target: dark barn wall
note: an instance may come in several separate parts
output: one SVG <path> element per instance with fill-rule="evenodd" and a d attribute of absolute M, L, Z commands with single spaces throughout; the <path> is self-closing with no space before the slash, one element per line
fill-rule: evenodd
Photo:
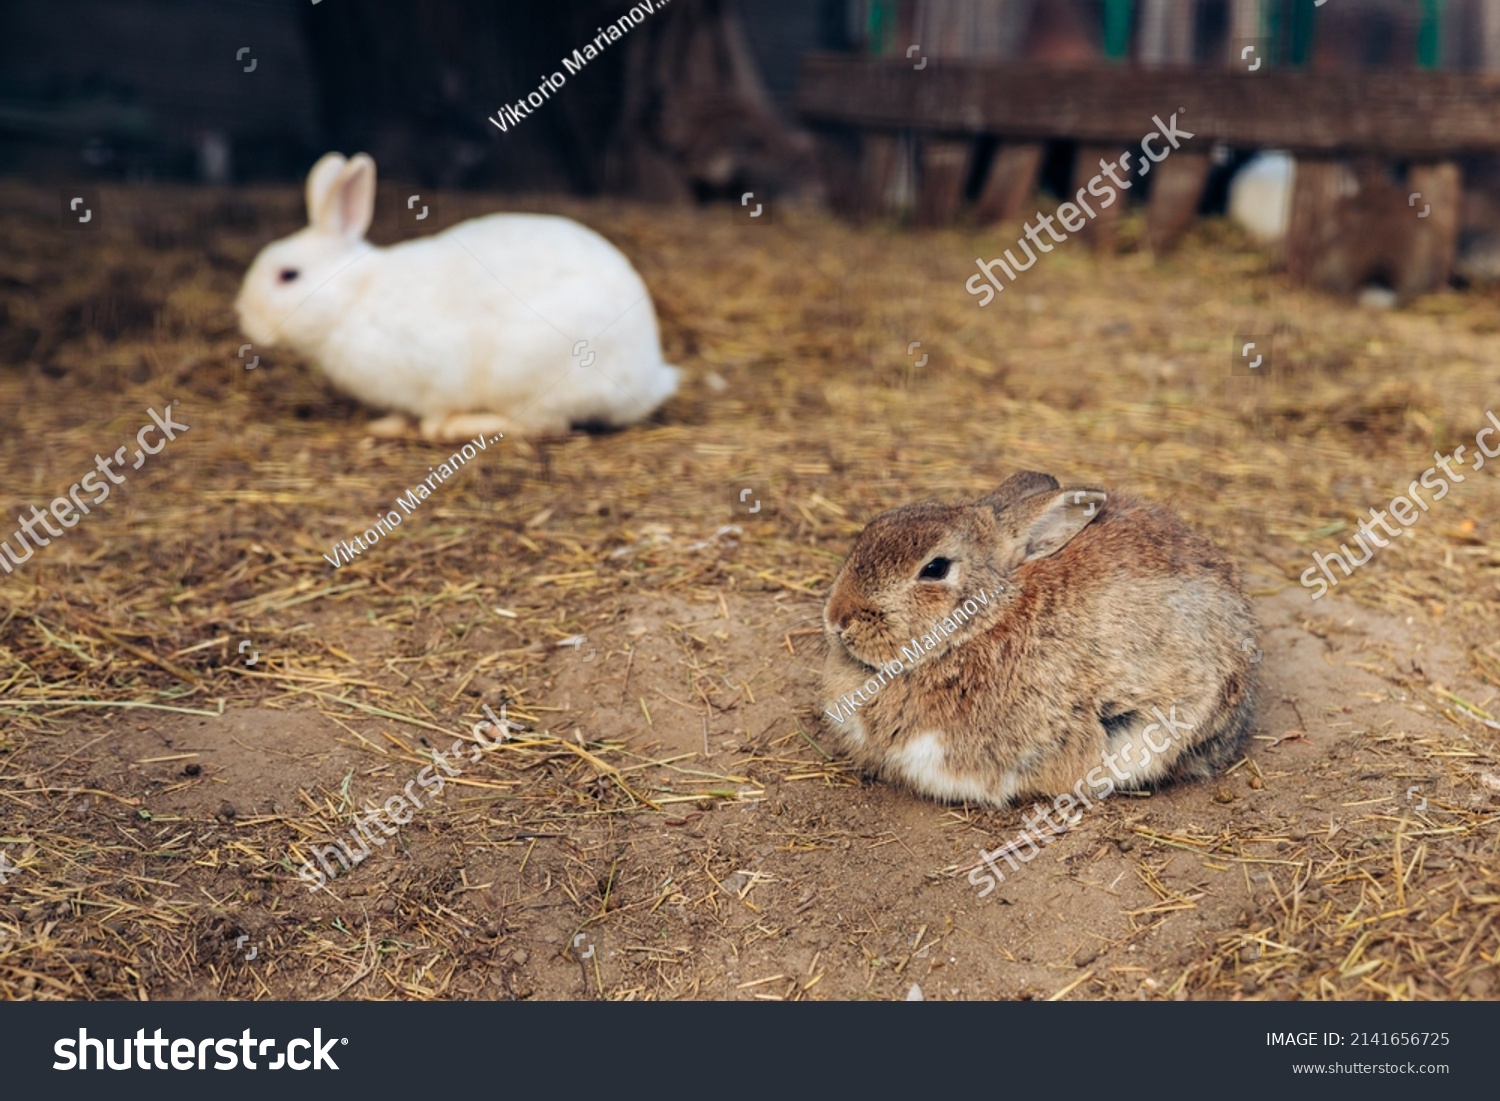
<path fill-rule="evenodd" d="M 571 3 L 497 3 L 493 0 L 445 0 L 441 3 L 415 3 L 410 0 L 370 0 L 342 13 L 321 5 L 299 8 L 322 105 L 320 120 L 330 148 L 369 150 L 383 166 L 422 182 L 450 186 L 477 184 L 514 189 L 595 191 L 601 186 L 603 149 L 616 119 L 628 40 L 614 43 L 577 74 L 567 75 L 561 60 L 596 36 L 600 24 L 630 8 L 628 3 L 581 0 Z M 487 120 L 537 89 L 543 77 L 562 70 L 567 84 L 533 112 L 503 131 Z"/>
<path fill-rule="evenodd" d="M 297 178 L 326 149 L 370 151 L 386 175 L 429 185 L 591 193 L 615 189 L 673 197 L 692 192 L 691 169 L 669 167 L 644 184 L 630 171 L 641 159 L 690 160 L 712 141 L 705 128 L 731 133 L 739 159 L 749 145 L 777 146 L 779 124 L 757 116 L 770 101 L 786 120 L 800 57 L 808 48 L 834 46 L 846 0 L 672 0 L 573 75 L 561 63 L 631 7 L 635 0 L 372 0 L 312 4 L 304 0 L 10 0 L 0 6 L 0 171 L 35 176 L 214 179 L 224 181 Z M 487 120 L 561 70 L 567 82 L 539 108 L 503 132 Z M 721 39 L 738 11 L 751 67 L 767 75 L 747 78 Z M 756 96 L 755 83 L 768 85 L 769 101 Z"/>
<path fill-rule="evenodd" d="M 741 0 L 740 6 L 747 39 L 756 59 L 762 78 L 773 101 L 782 113 L 790 116 L 798 70 L 804 53 L 810 50 L 843 50 L 850 46 L 847 32 L 848 0 Z"/>
<path fill-rule="evenodd" d="M 315 147 L 317 124 L 309 61 L 296 20 L 297 5 L 284 0 L 205 3 L 200 0 L 9 0 L 0 6 L 0 171 L 143 177 L 198 173 L 200 157 L 228 142 L 233 177 L 244 179 L 282 176 L 298 170 Z"/>
<path fill-rule="evenodd" d="M 447 186 L 470 182 L 512 187 L 590 189 L 598 184 L 601 149 L 617 108 L 623 61 L 618 44 L 569 81 L 567 92 L 504 136 L 486 120 L 504 103 L 527 94 L 575 48 L 593 37 L 604 14 L 629 7 L 620 3 L 495 0 L 364 0 L 356 4 L 277 0 L 23 0 L 0 5 L 0 171 L 144 177 L 202 175 L 204 145 L 229 144 L 231 179 L 291 178 L 302 173 L 320 151 L 367 149 L 403 176 Z"/>
<path fill-rule="evenodd" d="M 788 102 L 800 54 L 818 43 L 818 11 L 833 0 L 798 3 L 785 0 L 676 0 L 652 10 L 577 72 L 569 73 L 563 60 L 600 37 L 600 31 L 636 7 L 635 0 L 572 0 L 568 3 L 498 4 L 491 0 L 452 0 L 420 6 L 407 0 L 371 0 L 340 14 L 310 6 L 301 12 L 324 105 L 325 131 L 337 147 L 368 147 L 378 160 L 422 181 L 592 193 L 607 191 L 668 200 L 728 187 L 754 177 L 778 187 L 800 173 L 804 160 L 765 90 L 761 69 L 769 58 Z M 489 121 L 505 106 L 529 96 L 554 73 L 565 82 L 543 95 L 542 104 L 501 129 Z M 746 23 L 761 27 L 763 47 L 758 59 Z"/>

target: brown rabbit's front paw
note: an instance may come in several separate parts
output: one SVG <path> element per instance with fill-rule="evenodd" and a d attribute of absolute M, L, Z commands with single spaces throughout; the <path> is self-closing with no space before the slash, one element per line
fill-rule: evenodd
<path fill-rule="evenodd" d="M 908 785 L 914 790 L 945 802 L 969 802 L 1004 807 L 1022 792 L 1021 777 L 1012 769 L 982 777 L 962 768 L 955 768 L 946 746 L 947 738 L 943 730 L 931 730 L 904 739 L 901 744 L 886 751 L 883 763 L 885 772 Z"/>

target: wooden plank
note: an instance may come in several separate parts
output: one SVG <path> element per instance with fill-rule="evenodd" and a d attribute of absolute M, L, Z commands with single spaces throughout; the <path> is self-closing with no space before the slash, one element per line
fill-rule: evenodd
<path fill-rule="evenodd" d="M 1337 231 L 1337 212 L 1340 205 L 1343 167 L 1337 158 L 1309 156 L 1298 159 L 1292 196 L 1288 230 L 1285 241 L 1286 272 L 1297 282 L 1312 282 L 1315 269 L 1327 259 L 1328 251 Z"/>
<path fill-rule="evenodd" d="M 1263 0 L 1230 0 L 1229 9 L 1229 32 L 1225 44 L 1226 50 L 1229 54 L 1228 60 L 1233 61 L 1236 42 L 1246 39 L 1263 37 L 1266 31 L 1265 13 Z"/>
<path fill-rule="evenodd" d="M 956 141 L 932 135 L 917 138 L 915 142 L 916 175 L 915 221 L 919 226 L 934 227 L 950 224 L 958 212 L 975 141 L 972 137 Z M 916 31 L 912 42 L 919 42 L 924 53 L 938 59 L 975 54 L 974 0 L 918 0 Z"/>
<path fill-rule="evenodd" d="M 862 178 L 864 147 L 862 136 L 852 129 L 821 126 L 810 128 L 815 145 L 818 172 L 828 204 L 839 215 L 854 221 L 864 220 L 867 213 L 864 209 L 864 184 Z"/>
<path fill-rule="evenodd" d="M 1140 61 L 1147 66 L 1181 64 L 1191 64 L 1194 59 L 1198 6 L 1195 0 L 1144 0 L 1141 10 L 1137 52 Z"/>
<path fill-rule="evenodd" d="M 1398 157 L 1439 158 L 1467 152 L 1500 151 L 1500 77 L 1487 74 L 1374 70 L 1328 73 L 1280 69 L 1249 76 L 1226 70 L 1069 67 L 997 62 L 992 59 L 932 59 L 920 73 L 900 62 L 814 53 L 803 62 L 796 105 L 804 118 L 881 129 L 918 128 L 953 134 L 987 133 L 1010 138 L 1040 140 L 1063 137 L 1089 142 L 1138 142 L 1158 126 L 1151 120 L 1179 112 L 1179 127 L 1203 145 L 1216 141 L 1242 147 L 1277 147 L 1305 153 L 1376 152 Z"/>
<path fill-rule="evenodd" d="M 861 190 L 858 199 L 860 218 L 889 216 L 896 204 L 892 201 L 905 165 L 902 157 L 903 145 L 898 134 L 865 132 L 861 137 L 863 152 L 860 176 Z"/>
<path fill-rule="evenodd" d="M 867 131 L 861 134 L 863 149 L 861 174 L 860 217 L 889 217 L 904 213 L 909 197 L 906 186 L 913 174 L 911 134 L 872 133 Z M 880 63 L 899 66 L 909 73 L 916 73 L 915 64 L 906 54 L 909 44 L 921 44 L 915 36 L 918 16 L 916 0 L 872 0 L 880 8 L 879 23 L 884 30 L 883 40 L 870 42 L 872 50 L 884 56 Z"/>
<path fill-rule="evenodd" d="M 1408 191 L 1421 197 L 1409 203 L 1408 214 L 1416 218 L 1427 207 L 1427 216 L 1419 219 L 1420 228 L 1413 246 L 1409 268 L 1398 290 L 1404 295 L 1424 293 L 1447 285 L 1451 279 L 1456 258 L 1463 197 L 1461 170 L 1452 160 L 1411 166 L 1408 173 Z"/>
<path fill-rule="evenodd" d="M 841 216 L 857 223 L 886 214 L 885 202 L 899 141 L 896 136 L 887 133 L 861 132 L 852 128 L 819 125 L 810 128 L 815 144 L 817 165 L 825 197 L 831 208 Z"/>
<path fill-rule="evenodd" d="M 975 217 L 980 224 L 1024 218 L 1033 213 L 1028 208 L 1036 191 L 1045 148 L 1042 143 L 1006 143 L 997 151 L 977 203 Z"/>
<path fill-rule="evenodd" d="M 1500 69 L 1500 0 L 1480 0 L 1479 25 L 1480 51 L 1484 67 L 1491 70 Z"/>
<path fill-rule="evenodd" d="M 1146 221 L 1147 236 L 1154 253 L 1159 256 L 1169 252 L 1193 221 L 1202 200 L 1211 165 L 1207 154 L 1181 150 L 1154 166 L 1151 175 L 1153 181 Z"/>
<path fill-rule="evenodd" d="M 920 151 L 919 189 L 916 207 L 916 220 L 919 225 L 930 227 L 948 225 L 954 220 L 963 195 L 974 139 L 953 141 L 930 137 L 922 140 Z"/>
<path fill-rule="evenodd" d="M 1127 204 L 1125 194 L 1121 192 L 1119 199 L 1106 208 L 1094 205 L 1095 214 L 1075 236 L 1081 237 L 1089 248 L 1104 255 L 1115 251 L 1120 217 Z M 1077 149 L 1073 167 L 1071 192 L 1075 197 L 1080 189 L 1086 190 L 1088 181 L 1100 173 L 1100 161 L 1117 162 L 1122 151 L 1119 145 L 1100 145 L 1082 144 Z M 1091 199 L 1084 199 L 1097 205 L 1097 199 Z"/>

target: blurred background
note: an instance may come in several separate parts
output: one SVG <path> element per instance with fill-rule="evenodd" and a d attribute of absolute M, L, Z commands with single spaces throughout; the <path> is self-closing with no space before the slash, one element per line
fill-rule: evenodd
<path fill-rule="evenodd" d="M 272 0 L 202 3 L 180 0 L 61 0 L 7 5 L 0 17 L 0 173 L 41 182 L 192 181 L 217 185 L 296 180 L 327 149 L 370 151 L 385 177 L 405 185 L 677 201 L 732 201 L 747 191 L 821 201 L 843 214 L 909 217 L 935 225 L 969 214 L 980 224 L 1025 213 L 1032 191 L 1070 192 L 1071 164 L 1090 162 L 1093 149 L 1062 125 L 1025 143 L 991 111 L 957 141 L 912 104 L 908 126 L 876 125 L 851 98 L 808 92 L 805 64 L 814 53 L 942 65 L 1099 67 L 1128 82 L 1130 70 L 1159 66 L 1221 75 L 1253 47 L 1257 73 L 1447 73 L 1479 76 L 1500 67 L 1500 0 L 1039 0 L 679 0 L 642 13 L 641 24 L 571 76 L 560 63 L 632 8 L 621 0 L 538 3 Z M 1180 190 L 1152 243 L 1167 247 L 1192 214 L 1230 211 L 1257 239 L 1279 243 L 1291 218 L 1292 164 L 1273 125 L 1253 141 L 1220 141 L 1173 168 Z M 1439 214 L 1441 263 L 1406 281 L 1414 292 L 1459 279 L 1500 276 L 1500 177 L 1487 145 L 1455 135 L 1450 160 L 1463 179 Z M 1292 257 L 1291 271 L 1334 290 L 1402 282 L 1402 260 L 1351 258 L 1330 275 Z M 1396 148 L 1383 164 L 1340 165 L 1328 185 L 1348 196 L 1405 183 L 1406 157 Z M 1339 115 L 1349 102 L 1330 102 L 1312 84 L 1300 107 L 1344 135 L 1389 124 L 1377 107 L 1358 120 Z M 504 130 L 490 121 L 557 72 L 566 90 Z M 1109 86 L 1093 82 L 1079 98 L 1080 112 L 1108 111 Z M 1365 236 L 1374 216 L 1345 211 L 1339 236 Z M 1304 204 L 1319 223 L 1336 215 L 1309 197 Z M 1130 200 L 1144 204 L 1153 188 L 1144 180 Z M 1096 236 L 1108 247 L 1114 235 L 1106 224 Z M 1237 201 L 1230 180 L 1243 174 Z"/>

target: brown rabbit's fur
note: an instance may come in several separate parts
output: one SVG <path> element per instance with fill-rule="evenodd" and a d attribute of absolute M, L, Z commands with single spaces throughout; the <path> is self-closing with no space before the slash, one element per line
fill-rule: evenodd
<path fill-rule="evenodd" d="M 1005 805 L 1021 797 L 1103 787 L 1140 788 L 1212 773 L 1236 758 L 1253 716 L 1255 623 L 1231 558 L 1161 507 L 1088 487 L 1062 489 L 1049 475 L 1022 471 L 973 505 L 912 505 L 881 514 L 862 532 L 833 585 L 824 614 L 829 650 L 823 678 L 830 726 L 851 758 L 868 770 L 938 798 Z M 919 571 L 943 571 L 939 557 L 950 560 L 942 579 L 921 580 Z"/>

